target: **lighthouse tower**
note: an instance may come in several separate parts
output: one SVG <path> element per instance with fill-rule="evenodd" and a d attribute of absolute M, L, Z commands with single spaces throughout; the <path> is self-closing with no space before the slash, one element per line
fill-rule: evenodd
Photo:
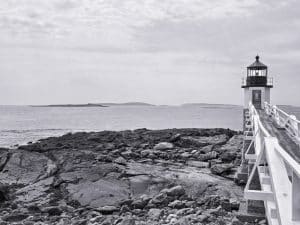
<path fill-rule="evenodd" d="M 273 86 L 273 81 L 271 77 L 268 77 L 268 67 L 259 61 L 259 56 L 255 56 L 255 62 L 251 64 L 251 65 L 247 67 L 247 77 L 244 77 L 242 81 L 242 87 L 244 90 L 244 109 L 248 108 L 248 105 L 250 100 L 255 107 L 255 108 L 259 109 L 263 109 L 264 107 L 264 102 L 266 102 L 270 103 L 270 90 Z"/>

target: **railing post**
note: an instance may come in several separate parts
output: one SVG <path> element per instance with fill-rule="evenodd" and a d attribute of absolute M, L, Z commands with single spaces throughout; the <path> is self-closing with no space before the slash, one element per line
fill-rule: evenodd
<path fill-rule="evenodd" d="M 267 102 L 264 102 L 264 110 L 268 116 L 269 113 L 268 112 L 268 107 Z"/>
<path fill-rule="evenodd" d="M 295 221 L 299 221 L 300 219 L 300 179 L 293 171 L 292 186 L 292 220 Z"/>
<path fill-rule="evenodd" d="M 277 110 L 277 106 L 275 105 L 273 106 L 274 118 L 275 120 L 278 125 L 281 126 L 280 121 L 280 119 L 279 114 Z"/>
<path fill-rule="evenodd" d="M 289 115 L 289 121 L 291 130 L 294 136 L 297 138 L 298 134 L 298 124 L 296 120 L 297 120 L 296 116 L 294 115 Z"/>

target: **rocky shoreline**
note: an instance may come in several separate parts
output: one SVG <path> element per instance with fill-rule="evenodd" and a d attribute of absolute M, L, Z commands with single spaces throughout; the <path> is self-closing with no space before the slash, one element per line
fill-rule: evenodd
<path fill-rule="evenodd" d="M 132 131 L 124 131 L 116 132 L 110 131 L 67 134 L 60 137 L 51 137 L 28 145 L 20 146 L 16 149 L 0 149 L 0 225 L 11 224 L 38 225 L 47 224 L 70 225 L 90 225 L 95 224 L 108 225 L 112 224 L 125 225 L 131 225 L 172 224 L 176 225 L 203 224 L 243 224 L 235 218 L 243 194 L 242 188 L 234 183 L 233 176 L 237 167 L 240 163 L 242 143 L 242 135 L 237 132 L 226 129 L 178 129 L 156 130 L 139 129 Z M 257 223 L 264 224 L 263 220 Z"/>

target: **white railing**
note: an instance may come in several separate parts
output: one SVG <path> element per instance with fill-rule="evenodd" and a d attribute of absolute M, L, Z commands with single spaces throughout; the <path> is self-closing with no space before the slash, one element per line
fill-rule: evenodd
<path fill-rule="evenodd" d="M 295 140 L 298 145 L 300 145 L 300 121 L 298 120 L 297 119 L 295 115 L 291 115 L 278 108 L 276 105 L 270 105 L 269 103 L 265 102 L 265 110 L 266 114 L 267 114 L 273 118 L 273 119 L 279 127 L 286 129 L 287 132 L 290 137 L 294 140 Z"/>
<path fill-rule="evenodd" d="M 264 201 L 266 215 L 269 225 L 300 225 L 300 164 L 293 159 L 279 144 L 277 139 L 275 137 L 271 137 L 267 130 L 264 127 L 254 106 L 250 102 L 249 107 L 249 111 L 253 126 L 255 152 L 256 158 L 254 163 L 252 160 L 253 168 L 250 174 L 245 190 L 245 199 L 262 200 Z M 255 177 L 254 175 L 257 171 L 258 173 L 261 186 L 260 190 L 251 190 L 251 183 Z"/>

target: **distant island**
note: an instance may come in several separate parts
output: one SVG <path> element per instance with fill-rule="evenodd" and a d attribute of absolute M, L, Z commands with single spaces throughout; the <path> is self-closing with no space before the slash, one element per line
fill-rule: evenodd
<path fill-rule="evenodd" d="M 105 107 L 124 106 L 158 106 L 153 104 L 142 102 L 133 102 L 117 103 L 107 102 L 105 103 L 97 103 L 77 104 L 60 104 L 40 105 L 29 105 L 32 107 L 78 107 Z M 226 107 L 242 107 L 238 105 L 224 104 L 219 104 L 199 103 L 184 103 L 186 104 L 176 105 L 179 106 L 184 107 L 195 106 L 207 108 L 212 108 L 217 107 L 215 108 Z M 175 105 L 158 105 L 161 106 L 166 106 L 164 107 L 173 106 L 177 106 Z"/>
<path fill-rule="evenodd" d="M 60 104 L 42 105 L 29 105 L 32 107 L 103 107 L 120 106 L 155 106 L 153 105 L 148 103 L 138 102 L 127 102 L 125 103 L 96 103 L 78 104 Z"/>
<path fill-rule="evenodd" d="M 141 102 L 127 102 L 123 103 L 100 103 L 101 105 L 106 106 L 155 106 L 155 105 L 147 103 Z"/>
<path fill-rule="evenodd" d="M 31 105 L 31 107 L 108 107 L 100 104 L 87 103 L 89 104 L 62 104 L 46 105 Z"/>

